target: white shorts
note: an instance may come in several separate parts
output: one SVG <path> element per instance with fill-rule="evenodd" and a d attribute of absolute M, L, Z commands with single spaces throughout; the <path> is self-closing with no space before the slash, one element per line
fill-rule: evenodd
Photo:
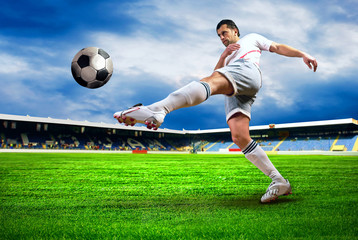
<path fill-rule="evenodd" d="M 231 83 L 234 89 L 234 93 L 230 96 L 226 96 L 225 103 L 226 121 L 228 121 L 234 114 L 239 112 L 245 115 L 251 119 L 251 107 L 255 100 L 258 92 L 262 85 L 262 80 L 261 73 L 259 69 L 255 63 L 250 62 L 240 59 L 222 68 L 215 70 L 224 75 Z"/>

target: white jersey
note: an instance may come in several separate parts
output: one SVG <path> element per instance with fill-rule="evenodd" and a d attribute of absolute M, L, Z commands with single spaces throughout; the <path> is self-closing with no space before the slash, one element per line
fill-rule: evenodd
<path fill-rule="evenodd" d="M 236 51 L 235 51 L 225 59 L 225 66 L 231 63 L 232 63 L 238 59 L 243 59 L 254 63 L 259 66 L 260 57 L 261 55 L 261 51 L 269 51 L 269 49 L 273 41 L 269 40 L 261 35 L 254 33 L 252 33 L 247 35 L 240 39 L 237 43 L 240 44 L 240 49 Z"/>

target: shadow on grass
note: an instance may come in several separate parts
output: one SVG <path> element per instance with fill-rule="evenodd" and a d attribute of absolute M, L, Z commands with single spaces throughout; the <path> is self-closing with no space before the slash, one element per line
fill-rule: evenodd
<path fill-rule="evenodd" d="M 211 201 L 207 201 L 207 205 L 212 205 L 217 207 L 230 208 L 259 208 L 272 205 L 276 205 L 297 202 L 299 200 L 292 197 L 281 196 L 275 201 L 268 203 L 260 203 L 261 195 L 252 195 L 250 196 L 244 196 L 246 197 L 238 196 L 237 198 L 227 199 L 211 199 Z"/>
<path fill-rule="evenodd" d="M 135 209 L 148 208 L 158 208 L 181 209 L 199 209 L 234 208 L 241 209 L 254 208 L 262 208 L 267 206 L 274 205 L 294 203 L 301 200 L 295 198 L 291 195 L 292 196 L 283 196 L 279 197 L 276 201 L 269 203 L 264 204 L 260 202 L 261 195 L 250 195 L 248 196 L 232 196 L 229 198 L 218 197 L 212 196 L 208 197 L 202 196 L 192 196 L 188 197 L 182 196 L 183 197 L 178 196 L 169 198 L 156 198 L 139 200 L 125 201 L 117 201 L 113 199 L 112 201 L 105 203 L 105 207 L 110 208 Z"/>

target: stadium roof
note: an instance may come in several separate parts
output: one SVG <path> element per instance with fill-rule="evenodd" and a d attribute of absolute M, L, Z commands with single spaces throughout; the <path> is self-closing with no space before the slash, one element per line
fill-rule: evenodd
<path fill-rule="evenodd" d="M 14 121 L 31 122 L 40 123 L 57 124 L 88 127 L 106 128 L 111 129 L 129 130 L 146 131 L 154 131 L 148 129 L 144 126 L 137 126 L 131 127 L 123 125 L 118 123 L 112 124 L 101 122 L 90 122 L 86 120 L 84 121 L 80 121 L 68 119 L 55 119 L 50 117 L 46 118 L 38 117 L 33 117 L 28 115 L 26 116 L 14 115 L 4 114 L 0 114 L 0 120 Z M 157 130 L 160 132 L 168 133 L 185 134 L 185 132 L 178 130 L 162 129 Z"/>
<path fill-rule="evenodd" d="M 78 121 L 69 119 L 61 119 L 47 118 L 27 116 L 14 115 L 4 114 L 0 114 L 0 120 L 9 121 L 17 121 L 30 122 L 43 123 L 58 124 L 79 126 L 90 127 L 105 128 L 112 129 L 131 130 L 146 131 L 152 131 L 143 126 L 137 127 L 129 127 L 118 123 L 114 124 L 99 122 Z M 249 130 L 258 130 L 281 129 L 313 127 L 335 126 L 340 125 L 358 125 L 358 121 L 352 118 L 347 118 L 345 119 L 331 120 L 319 121 L 301 122 L 295 123 L 273 124 L 264 125 L 256 126 L 251 126 Z M 163 128 L 159 128 L 157 132 L 171 133 L 180 134 L 198 134 L 215 133 L 219 133 L 230 132 L 229 128 L 214 129 L 204 130 L 174 130 Z"/>
<path fill-rule="evenodd" d="M 352 118 L 348 118 L 344 119 L 332 120 L 317 121 L 301 122 L 295 123 L 273 124 L 254 126 L 250 126 L 250 131 L 259 130 L 280 129 L 298 128 L 313 127 L 333 126 L 344 125 L 348 125 L 352 124 L 358 126 L 358 121 Z M 228 132 L 231 130 L 228 128 L 221 128 L 223 129 L 202 130 L 188 131 L 191 133 L 211 133 Z"/>
<path fill-rule="evenodd" d="M 25 116 L 14 115 L 4 114 L 0 114 L 0 120 L 9 121 L 16 121 L 31 122 L 42 123 L 59 124 L 79 126 L 88 127 L 93 127 L 115 129 L 129 130 L 146 131 L 152 131 L 143 126 L 137 127 L 129 127 L 118 123 L 112 124 L 108 123 L 98 122 L 79 121 L 68 119 L 57 119 L 48 117 L 48 118 Z M 353 124 L 358 126 L 358 121 L 352 118 L 344 118 L 346 119 L 330 120 L 322 121 L 302 122 L 294 123 L 272 124 L 256 126 L 251 126 L 250 129 L 251 131 L 258 130 L 281 129 L 297 128 L 314 127 L 332 126 L 339 125 L 349 125 Z M 212 129 L 204 130 L 175 130 L 163 128 L 159 128 L 157 132 L 171 133 L 180 134 L 198 134 L 215 133 L 219 133 L 230 132 L 229 128 Z"/>

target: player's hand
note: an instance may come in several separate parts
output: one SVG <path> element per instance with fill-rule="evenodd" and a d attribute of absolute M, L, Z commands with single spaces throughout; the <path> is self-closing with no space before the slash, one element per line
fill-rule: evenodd
<path fill-rule="evenodd" d="M 315 58 L 307 54 L 304 54 L 303 59 L 303 60 L 307 66 L 311 69 L 313 68 L 313 70 L 315 73 L 318 65 L 317 62 Z"/>
<path fill-rule="evenodd" d="M 232 43 L 234 44 L 229 44 L 226 48 L 224 52 L 222 53 L 222 57 L 226 58 L 226 57 L 230 55 L 235 51 L 240 49 L 240 45 L 236 43 Z"/>

